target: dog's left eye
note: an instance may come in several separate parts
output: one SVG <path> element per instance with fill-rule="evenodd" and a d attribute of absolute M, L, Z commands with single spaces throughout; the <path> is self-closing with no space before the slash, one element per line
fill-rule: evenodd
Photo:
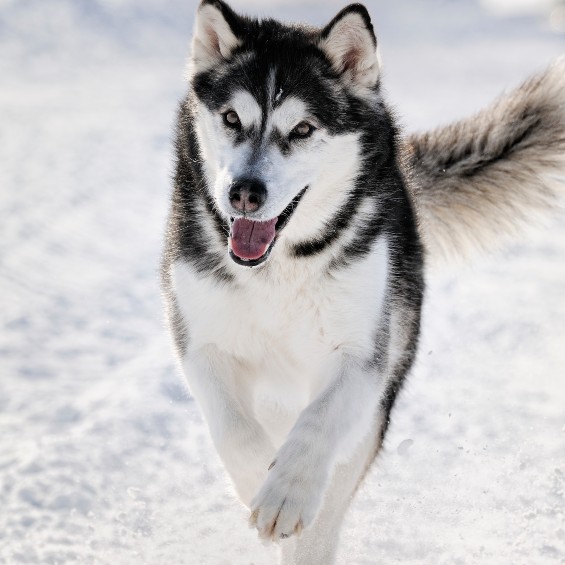
<path fill-rule="evenodd" d="M 291 132 L 291 137 L 305 138 L 311 135 L 315 128 L 310 124 L 304 121 L 296 125 Z"/>
<path fill-rule="evenodd" d="M 235 111 L 231 110 L 223 114 L 224 119 L 224 123 L 229 127 L 233 128 L 237 128 L 241 125 L 240 119 L 238 115 Z"/>

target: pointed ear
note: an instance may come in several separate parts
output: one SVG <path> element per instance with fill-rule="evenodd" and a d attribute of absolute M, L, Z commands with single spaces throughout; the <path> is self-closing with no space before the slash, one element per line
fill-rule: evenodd
<path fill-rule="evenodd" d="M 355 85 L 366 87 L 374 86 L 377 82 L 379 76 L 380 66 L 377 50 L 377 42 L 367 8 L 360 4 L 351 4 L 338 13 L 334 18 L 321 32 L 319 46 L 329 59 L 335 71 L 341 74 Z"/>
<path fill-rule="evenodd" d="M 232 52 L 240 43 L 236 33 L 240 19 L 230 7 L 221 0 L 202 0 L 196 15 L 192 46 L 191 65 L 191 75 L 211 68 L 219 62 L 228 58 Z"/>

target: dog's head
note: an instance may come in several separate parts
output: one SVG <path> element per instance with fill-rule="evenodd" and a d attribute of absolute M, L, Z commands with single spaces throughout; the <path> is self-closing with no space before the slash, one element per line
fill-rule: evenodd
<path fill-rule="evenodd" d="M 259 21 L 240 16 L 221 0 L 202 0 L 197 15 L 189 70 L 195 108 L 196 130 L 208 186 L 218 211 L 231 223 L 229 242 L 230 255 L 237 263 L 248 266 L 260 265 L 268 256 L 281 230 L 289 223 L 286 234 L 292 234 L 292 218 L 304 196 L 309 209 L 300 229 L 302 237 L 313 237 L 327 219 L 325 215 L 337 208 L 351 184 L 360 157 L 361 129 L 367 108 L 375 103 L 378 91 L 379 67 L 375 37 L 367 10 L 361 4 L 354 4 L 344 9 L 323 29 L 286 25 L 270 20 Z"/>

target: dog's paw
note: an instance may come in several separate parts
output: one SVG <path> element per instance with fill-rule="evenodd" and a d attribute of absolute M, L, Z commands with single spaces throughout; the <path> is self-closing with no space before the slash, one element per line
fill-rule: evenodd
<path fill-rule="evenodd" d="M 311 459 L 307 464 L 301 463 L 301 457 L 292 458 L 280 456 L 280 452 L 276 461 L 269 471 L 269 476 L 260 490 L 251 503 L 250 527 L 257 528 L 260 538 L 275 541 L 295 535 L 301 536 L 302 530 L 310 525 L 314 519 L 321 505 L 327 474 L 324 470 L 323 465 L 314 465 Z"/>

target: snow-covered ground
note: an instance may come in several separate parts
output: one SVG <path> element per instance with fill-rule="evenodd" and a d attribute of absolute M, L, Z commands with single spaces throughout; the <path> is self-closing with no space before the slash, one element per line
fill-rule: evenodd
<path fill-rule="evenodd" d="M 0 0 L 0 478 L 0 564 L 272 564 L 275 549 L 261 545 L 246 524 L 247 513 L 235 502 L 199 412 L 175 370 L 163 322 L 157 274 L 170 183 L 171 127 L 176 105 L 185 87 L 182 79 L 195 0 Z M 431 276 L 419 361 L 395 411 L 386 446 L 347 516 L 339 563 L 468 564 L 565 564 L 565 216 L 563 212 L 498 256 Z M 435 0 L 394 2 L 368 2 L 378 31 L 389 93 L 408 130 L 429 127 L 473 111 L 565 51 L 565 36 L 552 31 L 543 13 L 498 17 L 485 10 L 491 2 Z M 335 1 L 268 2 L 233 0 L 233 6 L 257 14 L 324 23 L 343 5 Z"/>

